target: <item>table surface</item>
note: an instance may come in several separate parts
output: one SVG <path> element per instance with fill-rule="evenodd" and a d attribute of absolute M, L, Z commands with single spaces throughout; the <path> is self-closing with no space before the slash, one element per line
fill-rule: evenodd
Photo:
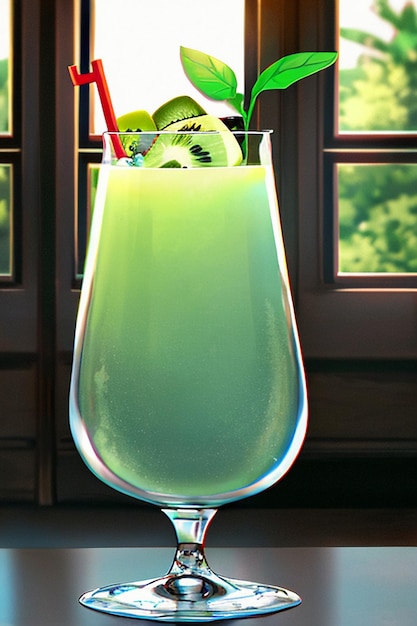
<path fill-rule="evenodd" d="M 264 547 L 218 548 L 207 548 L 207 557 L 212 568 L 219 574 L 282 586 L 296 591 L 304 600 L 299 607 L 262 618 L 250 618 L 241 622 L 247 626 L 308 626 L 417 626 L 417 547 L 391 547 L 332 547 L 268 548 Z M 166 573 L 173 557 L 173 549 L 147 547 L 117 548 L 9 548 L 0 550 L 0 626 L 117 626 L 134 624 L 135 620 L 107 615 L 87 609 L 79 605 L 77 599 L 82 592 L 95 587 L 111 583 L 144 579 Z M 136 620 L 136 623 L 156 624 L 146 620 Z M 237 622 L 228 620 L 224 624 Z"/>

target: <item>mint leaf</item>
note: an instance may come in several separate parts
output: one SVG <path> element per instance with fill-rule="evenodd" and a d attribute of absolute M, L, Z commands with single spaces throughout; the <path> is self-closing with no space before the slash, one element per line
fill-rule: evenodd
<path fill-rule="evenodd" d="M 204 95 L 214 100 L 232 100 L 236 97 L 237 81 L 234 71 L 227 65 L 223 62 L 213 57 L 202 52 L 180 46 L 180 56 L 184 71 L 191 83 Z"/>
<path fill-rule="evenodd" d="M 205 53 L 181 46 L 180 54 L 184 72 L 190 81 L 203 95 L 214 100 L 225 101 L 243 117 L 245 130 L 249 128 L 257 97 L 262 92 L 268 90 L 285 89 L 294 83 L 306 77 L 322 70 L 330 66 L 337 60 L 338 52 L 309 52 L 297 53 L 283 57 L 271 65 L 262 72 L 253 86 L 247 111 L 245 111 L 243 94 L 237 93 L 237 80 L 234 71 L 223 62 Z"/>
<path fill-rule="evenodd" d="M 284 89 L 301 79 L 320 71 L 333 64 L 337 57 L 337 53 L 333 52 L 307 52 L 293 54 L 284 57 L 272 64 L 261 73 L 252 89 L 251 98 L 253 101 L 263 90 Z"/>

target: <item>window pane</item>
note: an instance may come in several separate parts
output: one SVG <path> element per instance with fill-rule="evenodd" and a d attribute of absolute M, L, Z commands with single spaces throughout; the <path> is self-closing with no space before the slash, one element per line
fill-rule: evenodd
<path fill-rule="evenodd" d="M 340 52 L 339 91 L 339 128 L 341 132 L 362 131 L 417 131 L 417 0 L 339 0 Z"/>
<path fill-rule="evenodd" d="M 338 164 L 339 220 L 339 273 L 417 273 L 417 164 L 391 164 Z"/>
<path fill-rule="evenodd" d="M 13 204 L 12 199 L 12 166 L 8 164 L 0 164 L 0 277 L 5 278 L 11 278 L 13 270 L 12 261 L 13 239 L 13 212 L 12 208 Z"/>
<path fill-rule="evenodd" d="M 183 94 L 191 95 L 214 115 L 231 115 L 230 110 L 222 103 L 207 102 L 203 96 L 193 88 L 183 73 L 179 56 L 179 45 L 204 51 L 226 62 L 236 73 L 240 92 L 244 91 L 244 10 L 245 0 L 187 0 L 118 0 L 117 4 L 112 0 L 94 0 L 94 40 L 92 46 L 91 58 L 102 58 L 116 116 L 138 109 L 144 109 L 151 113 L 167 100 Z M 105 127 L 97 95 L 93 91 L 95 103 L 93 134 L 101 134 Z"/>
<path fill-rule="evenodd" d="M 87 243 L 88 235 L 90 227 L 94 204 L 98 181 L 99 165 L 86 160 L 85 155 L 81 155 L 79 169 L 79 195 L 77 225 L 77 248 L 76 275 L 79 280 L 82 276 L 84 267 Z"/>
<path fill-rule="evenodd" d="M 5 134 L 9 135 L 11 132 L 11 95 L 10 91 L 11 79 L 11 39 L 10 35 L 11 31 L 11 0 L 0 0 L 0 135 Z"/>

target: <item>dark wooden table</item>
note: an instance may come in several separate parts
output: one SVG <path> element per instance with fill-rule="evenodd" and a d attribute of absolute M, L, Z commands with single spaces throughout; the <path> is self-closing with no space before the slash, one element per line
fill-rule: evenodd
<path fill-rule="evenodd" d="M 299 607 L 267 617 L 242 620 L 244 625 L 309 626 L 417 626 L 417 547 L 361 547 L 272 548 L 263 547 L 207 548 L 207 557 L 215 572 L 228 576 L 253 580 L 290 588 L 302 596 L 303 602 Z M 131 619 L 105 615 L 79 606 L 77 598 L 84 590 L 115 582 L 137 580 L 161 575 L 168 570 L 174 549 L 145 547 L 125 548 L 46 548 L 0 549 L 0 626 L 127 626 L 136 623 Z M 137 619 L 138 623 L 156 624 Z M 237 624 L 228 620 L 223 623 Z"/>

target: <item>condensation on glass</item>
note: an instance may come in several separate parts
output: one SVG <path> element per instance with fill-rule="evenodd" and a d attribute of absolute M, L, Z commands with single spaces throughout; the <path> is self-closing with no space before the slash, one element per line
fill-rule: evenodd
<path fill-rule="evenodd" d="M 12 18 L 11 0 L 0 0 L 0 154 L 1 158 L 0 167 L 0 280 L 10 280 L 13 272 L 13 208 L 12 185 L 12 165 L 7 162 L 7 151 L 2 144 L 2 139 L 12 135 L 12 108 L 11 103 L 12 99 L 11 80 L 12 54 L 11 38 Z"/>
<path fill-rule="evenodd" d="M 336 103 L 335 141 L 340 150 L 336 150 L 333 172 L 334 177 L 335 229 L 333 234 L 336 244 L 334 275 L 343 278 L 344 274 L 396 276 L 417 274 L 417 154 L 413 148 L 417 131 L 417 0 L 338 0 L 338 19 L 339 64 Z"/>

